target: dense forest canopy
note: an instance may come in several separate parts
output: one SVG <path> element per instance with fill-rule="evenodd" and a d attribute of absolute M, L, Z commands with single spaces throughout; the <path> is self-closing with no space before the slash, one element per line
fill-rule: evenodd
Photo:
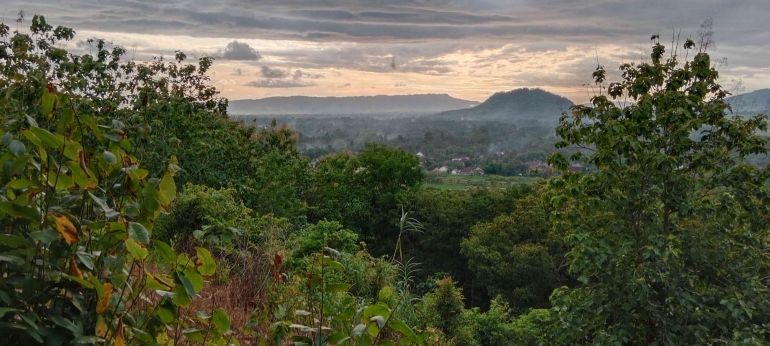
<path fill-rule="evenodd" d="M 127 59 L 125 49 L 88 39 L 93 52 L 78 56 L 59 47 L 75 38 L 74 30 L 49 24 L 38 14 L 30 20 L 19 17 L 16 31 L 0 24 L 0 162 L 0 327 L 7 343 L 21 345 L 430 345 L 638 345 L 767 344 L 770 334 L 770 168 L 755 159 L 768 156 L 767 114 L 734 116 L 707 48 L 691 40 L 669 48 L 654 34 L 649 62 L 622 65 L 617 79 L 600 66 L 592 74 L 597 92 L 588 105 L 575 105 L 563 98 L 534 89 L 498 94 L 468 112 L 498 105 L 542 110 L 558 120 L 556 128 L 532 119 L 537 111 L 506 114 L 526 120 L 508 121 L 492 111 L 481 121 L 446 116 L 394 119 L 320 118 L 234 119 L 208 77 L 214 58 L 202 57 L 190 64 L 184 53 L 143 63 Z M 478 166 L 505 175 L 529 174 L 527 163 L 547 159 L 541 180 L 502 188 L 438 189 L 425 185 L 427 171 L 438 165 Z"/>

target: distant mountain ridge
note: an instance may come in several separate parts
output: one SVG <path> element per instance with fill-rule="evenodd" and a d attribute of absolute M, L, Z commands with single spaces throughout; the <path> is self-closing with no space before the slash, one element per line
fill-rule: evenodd
<path fill-rule="evenodd" d="M 528 122 L 534 121 L 548 123 L 555 123 L 564 111 L 568 111 L 574 103 L 565 97 L 540 89 L 521 88 L 506 92 L 497 92 L 484 102 L 472 108 L 442 112 L 434 116 L 449 119 L 457 119 L 479 121 Z"/>
<path fill-rule="evenodd" d="M 746 93 L 733 96 L 726 100 L 732 107 L 734 114 L 747 115 L 754 115 L 762 113 L 767 114 L 770 109 L 770 88 L 765 88 Z"/>
<path fill-rule="evenodd" d="M 242 100 L 233 100 L 229 102 L 228 113 L 235 115 L 352 115 L 409 113 L 420 114 L 431 114 L 445 111 L 473 107 L 480 102 L 458 99 L 445 94 L 419 94 L 417 95 L 391 95 L 340 97 L 318 97 L 302 96 L 272 97 L 260 99 Z"/>

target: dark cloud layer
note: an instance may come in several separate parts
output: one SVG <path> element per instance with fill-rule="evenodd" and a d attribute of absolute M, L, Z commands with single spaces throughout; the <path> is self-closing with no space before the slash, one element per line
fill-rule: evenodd
<path fill-rule="evenodd" d="M 324 78 L 323 74 L 306 72 L 327 69 L 344 69 L 382 73 L 413 73 L 436 76 L 454 76 L 462 73 L 498 83 L 507 80 L 523 81 L 532 85 L 579 86 L 584 81 L 576 75 L 584 76 L 595 63 L 585 50 L 573 56 L 565 48 L 570 46 L 588 50 L 600 46 L 622 46 L 621 50 L 599 58 L 613 63 L 628 58 L 639 58 L 649 46 L 647 39 L 652 33 L 667 38 L 681 29 L 684 37 L 694 35 L 700 22 L 713 16 L 719 45 L 717 55 L 729 57 L 733 76 L 750 77 L 770 71 L 765 54 L 770 48 L 770 1 L 766 0 L 545 0 L 185 0 L 6 0 L 3 7 L 48 15 L 49 22 L 86 30 L 142 34 L 159 34 L 225 38 L 231 42 L 212 54 L 221 59 L 242 62 L 256 68 L 267 60 L 271 66 L 264 66 L 257 72 L 260 79 L 248 85 L 261 88 L 293 88 L 314 86 L 313 80 Z M 290 48 L 269 50 L 244 43 L 248 39 L 277 39 L 324 43 L 323 49 Z M 554 64 L 546 61 L 523 68 L 502 69 L 501 61 L 515 65 L 531 63 L 533 54 L 549 55 L 555 52 L 571 60 L 559 65 L 562 73 L 539 73 L 531 71 L 552 69 Z M 476 52 L 495 51 L 472 62 L 463 61 L 449 56 Z M 487 74 L 494 68 L 502 70 L 494 76 L 482 75 Z M 339 72 L 327 72 L 336 79 Z M 139 52 L 147 56 L 152 52 Z"/>

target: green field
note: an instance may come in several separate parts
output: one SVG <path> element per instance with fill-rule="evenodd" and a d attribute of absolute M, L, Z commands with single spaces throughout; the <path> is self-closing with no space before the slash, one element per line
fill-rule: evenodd
<path fill-rule="evenodd" d="M 460 190 L 471 188 L 506 188 L 516 184 L 530 184 L 543 179 L 538 177 L 521 176 L 517 177 L 508 177 L 492 175 L 474 176 L 467 176 L 427 173 L 425 186 L 439 189 Z"/>

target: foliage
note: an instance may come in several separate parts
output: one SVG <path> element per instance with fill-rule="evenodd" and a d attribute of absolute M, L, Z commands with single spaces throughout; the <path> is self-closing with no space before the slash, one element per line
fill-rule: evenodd
<path fill-rule="evenodd" d="M 13 101 L 6 103 L 2 112 L 24 117 L 25 112 L 41 108 L 35 98 L 49 81 L 60 90 L 68 92 L 72 100 L 72 113 L 86 114 L 99 123 L 117 119 L 120 125 L 104 134 L 116 140 L 129 137 L 130 143 L 126 150 L 136 156 L 153 175 L 162 174 L 169 156 L 176 156 L 183 169 L 177 176 L 177 187 L 182 187 L 188 182 L 217 188 L 232 187 L 236 189 L 236 196 L 259 213 L 295 217 L 304 211 L 304 206 L 300 199 L 307 176 L 307 159 L 300 156 L 296 150 L 287 150 L 297 139 L 283 127 L 273 126 L 256 135 L 255 128 L 229 121 L 226 114 L 227 101 L 218 97 L 216 89 L 209 85 L 208 73 L 214 58 L 201 57 L 196 64 L 185 64 L 187 57 L 183 52 L 176 52 L 173 60 L 167 61 L 161 57 L 145 64 L 124 60 L 127 50 L 100 40 L 86 40 L 93 53 L 77 56 L 57 47 L 57 42 L 74 38 L 74 31 L 61 27 L 54 29 L 43 20 L 33 19 L 32 36 L 20 33 L 12 38 L 1 55 L 3 84 Z M 31 76 L 19 80 L 16 75 Z"/>
<path fill-rule="evenodd" d="M 471 320 L 470 311 L 464 309 L 462 290 L 456 287 L 455 283 L 449 276 L 436 281 L 436 288 L 432 291 L 425 294 L 418 308 L 421 315 L 419 320 L 427 326 L 437 327 L 447 339 L 450 344 L 461 346 L 469 346 L 478 344 L 474 338 L 474 326 L 470 324 Z"/>
<path fill-rule="evenodd" d="M 421 189 L 407 198 L 407 207 L 414 212 L 413 217 L 421 222 L 424 231 L 416 235 L 404 237 L 404 252 L 422 264 L 418 279 L 430 281 L 427 277 L 434 273 L 445 273 L 456 279 L 463 288 L 469 306 L 486 306 L 490 298 L 485 297 L 486 290 L 476 282 L 476 274 L 470 269 L 467 256 L 460 256 L 462 240 L 468 237 L 470 229 L 479 222 L 491 222 L 496 216 L 513 212 L 515 201 L 526 196 L 535 194 L 535 187 L 529 184 L 521 184 L 502 190 L 475 189 L 464 191 L 451 191 L 431 189 Z"/>
<path fill-rule="evenodd" d="M 530 196 L 516 201 L 513 214 L 497 216 L 492 222 L 476 224 L 471 230 L 469 235 L 461 244 L 462 254 L 467 257 L 470 269 L 474 271 L 480 284 L 486 286 L 490 296 L 502 295 L 508 303 L 512 305 L 516 312 L 523 312 L 531 308 L 548 307 L 548 297 L 558 285 L 560 273 L 558 273 L 556 260 L 549 250 L 549 230 L 551 226 L 544 207 L 535 197 Z"/>
<path fill-rule="evenodd" d="M 317 165 L 313 173 L 312 190 L 308 192 L 308 203 L 311 207 L 311 220 L 331 220 L 338 221 L 345 227 L 357 232 L 363 241 L 373 245 L 372 252 L 376 254 L 383 254 L 394 247 L 398 232 L 395 226 L 400 216 L 399 196 L 418 187 L 424 178 L 424 174 L 418 165 L 418 160 L 412 155 L 400 150 L 374 145 L 368 145 L 357 155 L 346 153 L 331 155 L 321 160 Z"/>
<path fill-rule="evenodd" d="M 600 66 L 593 75 L 603 92 L 592 98 L 591 106 L 574 106 L 571 116 L 563 115 L 557 131 L 561 147 L 573 145 L 592 149 L 589 155 L 576 154 L 570 158 L 597 166 L 597 172 L 584 175 L 566 172 L 567 159 L 560 155 L 549 156 L 549 162 L 564 172 L 563 176 L 551 180 L 544 200 L 556 208 L 556 230 L 568 230 L 570 269 L 584 285 L 557 290 L 551 297 L 555 324 L 549 344 L 639 344 L 644 345 L 765 344 L 770 336 L 770 290 L 766 281 L 770 271 L 768 252 L 768 171 L 745 164 L 744 159 L 748 154 L 767 153 L 767 140 L 755 135 L 767 128 L 767 116 L 728 119 L 725 99 L 729 94 L 717 83 L 718 75 L 707 53 L 697 53 L 691 61 L 681 61 L 676 51 L 666 60 L 665 49 L 655 34 L 650 62 L 621 65 L 622 79 L 605 87 L 606 72 Z M 613 100 L 632 100 L 629 106 L 619 107 Z M 683 45 L 687 51 L 695 45 L 690 39 Z"/>
<path fill-rule="evenodd" d="M 297 244 L 297 249 L 292 252 L 292 256 L 298 258 L 307 256 L 322 250 L 326 246 L 333 248 L 341 252 L 348 253 L 355 253 L 358 248 L 357 241 L 358 235 L 348 229 L 344 229 L 340 223 L 335 221 L 319 221 L 317 224 L 308 226 L 298 233 L 292 236 Z"/>
<path fill-rule="evenodd" d="M 514 317 L 508 304 L 499 296 L 492 300 L 488 311 L 484 313 L 473 312 L 473 322 L 476 326 L 476 339 L 481 346 L 489 346 L 505 344 L 510 344 L 526 346 L 533 346 L 543 344 L 543 338 L 547 332 L 547 328 L 550 324 L 550 311 L 546 309 L 533 309 L 524 314 Z"/>
<path fill-rule="evenodd" d="M 184 190 L 172 204 L 168 214 L 161 215 L 156 222 L 156 238 L 171 243 L 193 243 L 197 240 L 200 245 L 208 243 L 221 248 L 232 247 L 232 241 L 244 232 L 248 235 L 257 236 L 258 229 L 254 229 L 255 223 L 251 214 L 251 210 L 235 199 L 233 189 L 216 189 L 198 185 L 187 184 Z M 245 247 L 246 243 L 240 246 Z"/>
<path fill-rule="evenodd" d="M 278 321 L 272 325 L 269 339 L 276 345 L 281 345 L 284 338 L 288 337 L 296 345 L 321 345 L 332 344 L 337 345 L 346 343 L 360 346 L 383 345 L 395 345 L 392 337 L 399 341 L 399 345 L 427 345 L 431 339 L 435 340 L 435 335 L 429 332 L 416 331 L 396 316 L 398 307 L 403 303 L 408 294 L 395 292 L 389 285 L 380 289 L 375 301 L 370 304 L 362 304 L 348 293 L 351 283 L 332 283 L 327 280 L 328 272 L 346 271 L 345 266 L 337 260 L 341 258 L 337 250 L 326 247 L 313 256 L 313 266 L 303 282 L 307 295 L 304 309 L 294 311 L 297 324 L 292 322 L 281 308 L 276 314 Z"/>

